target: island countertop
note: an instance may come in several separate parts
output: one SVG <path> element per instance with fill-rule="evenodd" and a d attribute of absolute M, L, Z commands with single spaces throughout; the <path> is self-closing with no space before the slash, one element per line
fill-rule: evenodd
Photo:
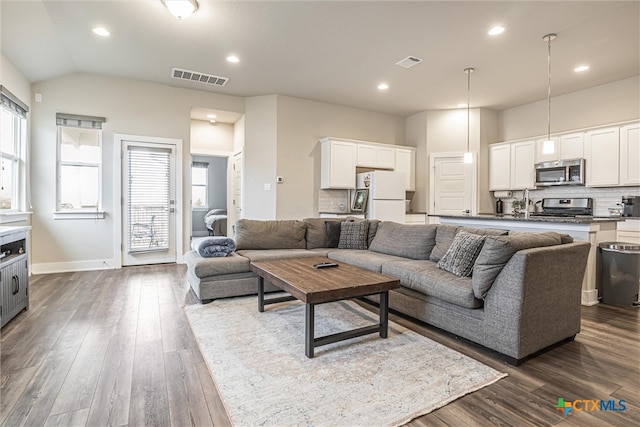
<path fill-rule="evenodd" d="M 472 220 L 511 221 L 534 222 L 559 223 L 584 224 L 625 221 L 625 217 L 610 217 L 588 216 L 565 217 L 555 216 L 532 216 L 526 217 L 523 215 L 518 216 L 509 214 L 484 214 L 455 215 L 428 215 L 436 217 L 456 219 L 465 220 L 465 219 Z"/>

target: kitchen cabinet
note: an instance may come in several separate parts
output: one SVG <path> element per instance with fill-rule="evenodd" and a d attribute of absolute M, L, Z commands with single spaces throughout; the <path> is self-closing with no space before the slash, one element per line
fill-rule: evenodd
<path fill-rule="evenodd" d="M 617 223 L 617 241 L 636 244 L 640 244 L 640 219 L 626 219 L 625 221 Z"/>
<path fill-rule="evenodd" d="M 535 163 L 552 161 L 565 160 L 580 159 L 584 157 L 584 133 L 580 132 L 567 134 L 552 136 L 550 140 L 554 141 L 554 151 L 551 153 L 544 153 L 544 143 L 547 139 L 547 138 L 535 140 Z"/>
<path fill-rule="evenodd" d="M 28 288 L 29 284 L 28 265 L 28 256 L 26 252 L 26 227 L 2 227 L 10 231 L 3 231 L 0 237 L 0 252 L 6 255 L 0 260 L 0 327 L 4 325 L 24 309 L 29 309 L 29 297 Z"/>
<path fill-rule="evenodd" d="M 619 127 L 610 127 L 589 131 L 585 133 L 586 184 L 588 186 L 598 186 L 603 187 L 618 186 L 620 177 L 620 141 L 619 137 L 620 131 Z"/>
<path fill-rule="evenodd" d="M 321 141 L 321 189 L 354 189 L 356 181 L 356 144 L 348 141 L 342 141 L 338 139 L 323 138 Z"/>
<path fill-rule="evenodd" d="M 624 186 L 627 185 L 640 185 L 640 122 L 620 127 L 620 169 L 619 184 Z"/>
<path fill-rule="evenodd" d="M 489 188 L 491 191 L 500 190 L 510 190 L 511 188 L 510 182 L 511 178 L 511 147 L 510 143 L 502 143 L 498 144 L 493 144 L 489 146 Z"/>
<path fill-rule="evenodd" d="M 426 214 L 422 213 L 406 213 L 405 216 L 405 224 L 418 224 L 422 225 L 426 224 Z"/>
<path fill-rule="evenodd" d="M 416 153 L 415 149 L 405 148 L 397 148 L 395 151 L 395 166 L 394 171 L 399 172 L 403 172 L 405 175 L 405 191 L 415 191 L 415 171 Z"/>
<path fill-rule="evenodd" d="M 381 169 L 395 169 L 395 149 L 391 147 L 357 143 L 357 155 L 356 166 L 363 167 Z"/>
<path fill-rule="evenodd" d="M 530 189 L 534 188 L 534 141 L 524 141 L 510 144 L 510 161 L 511 165 L 510 170 L 510 190 L 522 190 L 526 188 Z"/>

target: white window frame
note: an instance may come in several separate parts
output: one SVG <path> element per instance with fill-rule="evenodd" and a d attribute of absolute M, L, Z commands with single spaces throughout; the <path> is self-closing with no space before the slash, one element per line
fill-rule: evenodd
<path fill-rule="evenodd" d="M 203 211 L 205 210 L 209 211 L 209 199 L 208 201 L 209 193 L 209 184 L 208 179 L 209 171 L 208 164 L 203 162 L 197 162 L 193 161 L 191 169 L 192 172 L 191 177 L 191 185 L 192 189 L 191 194 L 191 204 L 192 210 L 199 210 Z M 201 187 L 205 187 L 205 195 L 204 206 L 193 206 L 193 186 Z M 193 184 L 193 169 L 198 168 L 205 169 L 206 173 L 205 185 L 199 184 Z"/>
<path fill-rule="evenodd" d="M 5 153 L 0 151 L 0 157 L 8 160 L 13 163 L 13 177 L 12 175 L 13 187 L 11 193 L 12 200 L 10 209 L 0 209 L 0 224 L 15 222 L 25 221 L 32 212 L 27 212 L 27 163 L 26 165 L 28 139 L 26 114 L 29 110 L 27 106 L 23 103 L 3 86 L 0 85 L 0 91 L 2 98 L 1 109 L 6 111 L 12 116 L 14 135 L 13 133 L 14 154 Z"/>
<path fill-rule="evenodd" d="M 60 124 L 61 120 L 57 116 L 57 139 L 56 172 L 56 209 L 53 214 L 53 219 L 105 219 L 105 214 L 103 207 L 103 153 L 102 148 L 103 134 L 101 124 L 105 119 L 100 117 L 65 115 L 59 114 L 70 120 L 71 125 Z M 61 184 L 62 186 L 61 174 L 62 166 L 77 166 L 98 167 L 98 206 L 94 208 L 61 209 L 61 202 Z M 100 159 L 98 163 L 91 162 L 71 161 L 65 161 L 61 160 L 62 133 L 64 128 L 92 128 L 90 127 L 81 125 L 86 122 L 100 123 L 100 127 L 93 127 L 92 129 L 98 132 L 98 140 L 100 155 Z"/>

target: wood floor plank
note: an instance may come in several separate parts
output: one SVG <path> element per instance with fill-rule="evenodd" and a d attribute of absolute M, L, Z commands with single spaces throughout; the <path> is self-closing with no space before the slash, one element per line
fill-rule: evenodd
<path fill-rule="evenodd" d="M 164 354 L 161 340 L 151 341 L 135 345 L 135 353 L 130 403 L 129 424 L 134 426 L 143 425 L 150 425 L 160 427 L 170 425 L 170 417 L 164 365 Z"/>
<path fill-rule="evenodd" d="M 48 417 L 44 427 L 84 427 L 91 424 L 87 424 L 87 417 L 89 412 L 89 408 L 79 410 L 65 413 L 61 414 L 52 415 Z"/>
<path fill-rule="evenodd" d="M 4 422 L 10 411 L 14 406 L 26 388 L 33 378 L 38 369 L 37 367 L 31 367 L 10 372 L 2 375 L 0 393 L 0 426 Z"/>
<path fill-rule="evenodd" d="M 128 335 L 118 335 L 110 337 L 108 346 L 87 420 L 87 426 L 119 426 L 127 424 L 129 420 L 129 409 L 131 398 L 131 389 L 135 350 L 135 334 Z"/>

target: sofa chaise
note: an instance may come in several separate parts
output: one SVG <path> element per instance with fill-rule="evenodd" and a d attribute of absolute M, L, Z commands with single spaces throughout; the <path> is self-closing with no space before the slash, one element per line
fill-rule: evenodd
<path fill-rule="evenodd" d="M 392 310 L 431 325 L 497 352 L 508 362 L 516 365 L 540 352 L 574 338 L 580 330 L 580 293 L 590 245 L 586 242 L 575 242 L 568 236 L 550 232 L 540 233 L 517 233 L 488 229 L 476 229 L 447 225 L 407 225 L 390 222 L 310 218 L 302 220 L 283 220 L 261 221 L 243 219 L 237 222 L 235 230 L 236 251 L 227 257 L 203 258 L 194 251 L 185 254 L 188 267 L 187 278 L 196 296 L 203 303 L 219 298 L 256 294 L 258 279 L 248 266 L 253 261 L 321 256 L 399 278 L 401 287 L 390 292 L 389 306 Z M 265 291 L 275 291 L 279 289 L 265 282 Z M 336 241 L 336 229 L 340 236 Z"/>

